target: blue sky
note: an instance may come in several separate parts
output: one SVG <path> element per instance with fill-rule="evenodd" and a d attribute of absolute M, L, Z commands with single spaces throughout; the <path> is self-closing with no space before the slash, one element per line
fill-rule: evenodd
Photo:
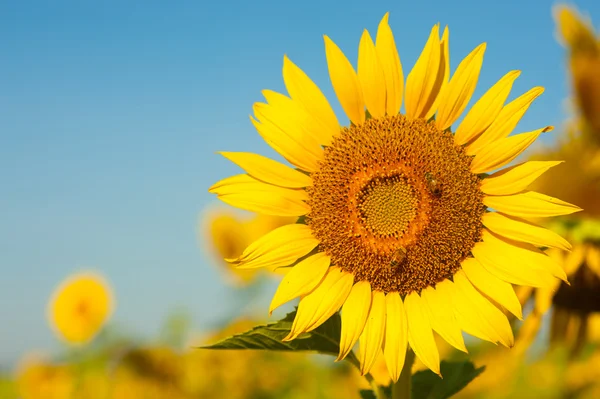
<path fill-rule="evenodd" d="M 486 40 L 488 45 L 476 97 L 511 68 L 523 70 L 512 91 L 517 95 L 536 85 L 546 86 L 546 93 L 536 101 L 518 128 L 529 131 L 548 124 L 560 126 L 568 90 L 562 49 L 555 41 L 550 1 L 373 1 L 369 2 L 316 0 L 293 2 L 271 1 L 176 2 L 106 1 L 0 2 L 0 181 L 2 188 L 0 198 L 0 365 L 9 365 L 29 349 L 56 349 L 58 345 L 44 320 L 46 302 L 56 284 L 73 272 L 89 266 L 98 269 L 114 284 L 118 305 L 113 321 L 140 336 L 152 337 L 170 310 L 186 307 L 197 329 L 207 329 L 221 320 L 218 312 L 231 306 L 230 293 L 199 244 L 196 233 L 199 215 L 214 200 L 206 190 L 214 182 L 238 170 L 214 152 L 220 150 L 272 152 L 259 138 L 248 119 L 253 102 L 261 101 L 261 89 L 283 90 L 281 67 L 285 53 L 319 84 L 341 116 L 328 79 L 322 35 L 327 34 L 355 61 L 359 39 L 364 27 L 374 32 L 382 15 L 388 10 L 405 71 L 416 61 L 433 23 L 449 24 L 452 69 L 477 44 Z M 579 8 L 600 19 L 600 3 L 593 0 L 576 2 Z"/>

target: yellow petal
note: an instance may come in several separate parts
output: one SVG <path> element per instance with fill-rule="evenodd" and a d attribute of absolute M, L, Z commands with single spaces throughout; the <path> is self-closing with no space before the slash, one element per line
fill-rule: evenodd
<path fill-rule="evenodd" d="M 313 291 L 302 297 L 299 303 L 296 316 L 289 334 L 283 341 L 290 341 L 296 338 L 302 333 L 311 331 L 319 326 L 332 316 L 336 312 L 338 311 L 348 296 L 353 284 L 353 275 L 342 271 L 339 267 L 330 267 L 324 278 L 321 282 Z"/>
<path fill-rule="evenodd" d="M 474 173 L 482 173 L 500 168 L 510 162 L 523 152 L 528 147 L 534 142 L 541 133 L 550 131 L 554 128 L 550 126 L 530 132 L 520 134 L 505 138 L 502 138 L 483 147 L 475 153 L 470 153 L 470 146 L 466 153 L 469 155 L 475 155 L 471 164 L 471 171 Z"/>
<path fill-rule="evenodd" d="M 306 143 L 304 139 L 295 137 L 288 132 L 284 131 L 265 117 L 263 110 L 268 109 L 268 105 L 261 103 L 256 103 L 253 108 L 258 119 L 263 118 L 260 122 L 250 115 L 250 120 L 258 132 L 265 141 L 268 144 L 288 161 L 295 166 L 305 171 L 312 172 L 318 170 L 318 162 L 323 158 L 323 152 L 316 142 L 310 143 L 310 138 L 308 138 L 309 143 Z"/>
<path fill-rule="evenodd" d="M 361 375 L 364 375 L 370 371 L 381 349 L 385 330 L 386 320 L 386 303 L 385 294 L 380 291 L 373 291 L 372 295 L 371 308 L 362 334 L 360 338 L 360 346 L 359 357 L 361 369 Z"/>
<path fill-rule="evenodd" d="M 432 95 L 435 96 L 443 78 L 445 65 L 441 57 L 442 50 L 440 46 L 439 29 L 439 25 L 435 25 L 432 29 L 428 40 L 420 56 L 407 78 L 405 106 L 407 117 L 413 119 L 421 118 L 425 117 L 430 108 L 433 103 Z"/>
<path fill-rule="evenodd" d="M 233 176 L 222 180 L 218 182 L 209 189 L 210 193 L 217 194 L 218 198 L 224 202 L 236 207 L 250 211 L 255 212 L 278 216 L 299 216 L 307 214 L 311 209 L 305 202 L 308 198 L 306 191 L 299 189 L 290 189 L 272 185 L 263 182 L 245 174 Z"/>
<path fill-rule="evenodd" d="M 308 214 L 310 209 L 304 202 L 278 195 L 278 193 L 260 192 L 245 192 L 241 193 L 221 195 L 218 198 L 222 201 L 232 206 L 252 212 L 276 216 L 300 216 Z"/>
<path fill-rule="evenodd" d="M 581 266 L 587 258 L 587 253 L 588 247 L 584 245 L 577 245 L 573 248 L 572 252 L 567 255 L 564 261 L 564 269 L 567 276 L 572 276 Z"/>
<path fill-rule="evenodd" d="M 476 337 L 495 343 L 499 342 L 508 347 L 514 346 L 514 337 L 509 323 L 506 317 L 502 312 L 479 293 L 468 280 L 463 271 L 459 271 L 453 276 L 456 289 L 455 294 L 456 303 L 455 312 L 464 331 Z"/>
<path fill-rule="evenodd" d="M 247 172 L 251 177 L 278 186 L 290 188 L 300 188 L 313 185 L 310 176 L 289 167 L 276 161 L 260 155 L 246 152 L 219 152 L 223 156 L 239 166 Z"/>
<path fill-rule="evenodd" d="M 555 198 L 539 193 L 531 191 L 507 196 L 488 196 L 484 197 L 483 202 L 485 205 L 502 213 L 512 216 L 528 218 L 541 217 L 548 217 L 566 215 L 581 211 L 581 208 Z"/>
<path fill-rule="evenodd" d="M 294 266 L 284 277 L 279 285 L 270 305 L 269 314 L 275 309 L 285 303 L 297 297 L 305 295 L 311 291 L 321 282 L 329 267 L 331 258 L 324 253 L 320 252 L 305 259 Z"/>
<path fill-rule="evenodd" d="M 408 326 L 408 342 L 415 353 L 423 363 L 436 374 L 440 375 L 439 354 L 434 338 L 432 329 L 426 307 L 417 293 L 413 292 L 405 297 L 404 302 Z"/>
<path fill-rule="evenodd" d="M 425 115 L 425 120 L 430 120 L 435 114 L 439 104 L 440 98 L 440 94 L 448 84 L 450 72 L 449 33 L 447 25 L 444 29 L 440 43 L 440 69 L 439 74 L 440 78 L 435 86 L 431 96 L 431 105 Z"/>
<path fill-rule="evenodd" d="M 332 131 L 325 128 L 323 124 L 304 108 L 301 104 L 282 94 L 271 90 L 263 90 L 262 93 L 272 111 L 272 121 L 282 130 L 287 132 L 294 137 L 301 139 L 312 150 L 315 146 L 315 142 L 319 145 L 329 145 L 337 131 Z"/>
<path fill-rule="evenodd" d="M 376 39 L 376 49 L 379 60 L 385 76 L 386 92 L 386 111 L 387 115 L 396 115 L 399 111 L 401 106 L 404 87 L 404 77 L 401 63 L 396 46 L 392 31 L 388 23 L 389 14 L 386 13 L 379 24 Z"/>
<path fill-rule="evenodd" d="M 290 265 L 298 259 L 311 251 L 319 244 L 319 240 L 313 237 L 310 227 L 303 224 L 289 224 L 277 228 L 271 231 L 249 245 L 237 259 L 227 261 L 238 264 L 240 268 L 250 268 L 268 266 L 273 268 Z"/>
<path fill-rule="evenodd" d="M 407 347 L 408 337 L 406 316 L 403 304 L 399 294 L 396 292 L 391 292 L 386 295 L 386 327 L 383 351 L 386 364 L 392 381 L 396 382 L 400 375 L 404 364 Z"/>
<path fill-rule="evenodd" d="M 481 191 L 489 195 L 508 195 L 517 193 L 524 190 L 534 181 L 540 176 L 552 167 L 564 162 L 562 161 L 529 161 L 507 168 L 503 169 L 485 178 L 481 184 Z"/>
<path fill-rule="evenodd" d="M 457 120 L 464 110 L 472 96 L 478 81 L 479 75 L 482 65 L 486 44 L 484 43 L 473 50 L 459 65 L 456 71 L 448 84 L 440 94 L 439 107 L 436 117 L 436 125 L 440 130 L 444 130 L 449 127 Z"/>
<path fill-rule="evenodd" d="M 516 295 L 512 285 L 498 278 L 489 272 L 474 258 L 466 258 L 461 264 L 462 269 L 472 284 L 481 292 L 501 305 L 521 320 L 523 319 L 521 305 Z"/>
<path fill-rule="evenodd" d="M 548 229 L 539 226 L 530 222 L 499 213 L 495 212 L 488 212 L 483 215 L 482 220 L 483 224 L 491 231 L 501 236 L 514 240 L 530 243 L 539 247 L 547 247 L 558 248 L 564 250 L 571 250 L 572 247 L 569 242 L 556 233 Z"/>
<path fill-rule="evenodd" d="M 597 277 L 600 277 L 600 248 L 593 245 L 588 245 L 587 252 L 586 261 L 587 267 L 595 273 Z"/>
<path fill-rule="evenodd" d="M 575 47 L 584 45 L 589 46 L 594 46 L 597 39 L 595 38 L 594 29 L 589 19 L 584 19 L 571 5 L 559 4 L 553 7 L 553 13 L 556 24 L 559 42 L 566 46 Z"/>
<path fill-rule="evenodd" d="M 385 116 L 386 112 L 386 83 L 383 69 L 379 61 L 375 46 L 367 30 L 364 31 L 359 44 L 357 72 L 365 102 L 367 108 L 372 117 L 377 118 L 381 118 Z"/>
<path fill-rule="evenodd" d="M 454 137 L 456 145 L 462 145 L 467 143 L 479 135 L 489 127 L 497 117 L 503 108 L 504 103 L 510 92 L 514 82 L 521 72 L 515 70 L 508 73 L 504 76 L 483 95 L 468 112 L 463 120 L 456 130 Z"/>
<path fill-rule="evenodd" d="M 546 313 L 550 308 L 552 304 L 552 300 L 554 295 L 560 284 L 560 280 L 556 280 L 555 284 L 550 287 L 543 287 L 537 288 L 535 292 L 534 311 L 541 315 Z"/>
<path fill-rule="evenodd" d="M 351 64 L 340 49 L 330 38 L 325 35 L 324 38 L 329 74 L 334 90 L 343 109 L 352 123 L 359 125 L 365 121 L 365 106 L 359 80 Z"/>
<path fill-rule="evenodd" d="M 328 101 L 315 83 L 298 67 L 284 55 L 283 76 L 285 85 L 290 97 L 301 105 L 322 124 L 323 130 L 322 132 L 325 137 L 333 137 L 340 132 L 340 126 L 336 116 Z M 330 143 L 324 143 L 322 145 L 329 145 Z"/>
<path fill-rule="evenodd" d="M 475 142 L 469 145 L 467 153 L 474 154 L 495 141 L 509 136 L 516 126 L 531 104 L 536 98 L 544 92 L 543 87 L 535 87 L 516 99 L 504 106 L 495 120 Z"/>
<path fill-rule="evenodd" d="M 340 351 L 336 361 L 344 359 L 358 340 L 364 329 L 369 313 L 371 305 L 371 285 L 366 281 L 362 281 L 355 284 L 349 294 L 342 308 L 341 320 L 342 324 L 341 328 L 340 347 Z"/>
<path fill-rule="evenodd" d="M 442 293 L 444 292 L 430 286 L 421 291 L 421 298 L 429 310 L 429 317 L 433 330 L 437 332 L 443 339 L 456 348 L 466 353 L 467 351 L 459 324 L 453 312 L 452 301 L 452 297 Z M 438 286 L 447 282 L 442 281 L 436 285 Z"/>
<path fill-rule="evenodd" d="M 551 285 L 554 281 L 553 276 L 566 281 L 566 276 L 563 269 L 552 259 L 536 248 L 528 244 L 497 237 L 485 229 L 482 233 L 483 242 L 476 243 L 471 251 L 474 257 L 491 273 L 503 280 L 514 284 L 538 287 Z"/>

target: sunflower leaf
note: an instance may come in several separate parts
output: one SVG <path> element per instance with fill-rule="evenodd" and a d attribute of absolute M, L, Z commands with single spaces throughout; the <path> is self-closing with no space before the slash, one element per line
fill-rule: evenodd
<path fill-rule="evenodd" d="M 442 361 L 440 366 L 443 379 L 429 370 L 417 372 L 412 377 L 412 399 L 443 399 L 448 398 L 455 394 L 464 388 L 475 378 L 484 371 L 485 367 L 476 368 L 472 362 L 468 361 L 448 362 Z"/>
<path fill-rule="evenodd" d="M 339 351 L 339 340 L 341 328 L 341 318 L 337 312 L 329 319 L 316 329 L 310 332 L 302 334 L 296 339 L 289 342 L 284 342 L 281 340 L 289 334 L 296 312 L 295 311 L 286 315 L 286 317 L 274 323 L 257 326 L 247 331 L 227 338 L 211 345 L 201 347 L 201 349 L 233 349 L 242 350 L 246 349 L 261 350 L 284 351 L 311 351 L 319 353 L 337 356 Z M 350 356 L 355 357 L 352 353 Z"/>

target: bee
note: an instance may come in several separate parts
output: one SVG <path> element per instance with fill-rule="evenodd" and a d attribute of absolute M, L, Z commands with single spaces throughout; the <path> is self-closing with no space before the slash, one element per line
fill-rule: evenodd
<path fill-rule="evenodd" d="M 432 173 L 428 172 L 425 175 L 425 179 L 427 183 L 428 188 L 433 196 L 437 198 L 441 197 L 442 192 L 441 191 L 440 183 L 439 182 Z"/>
<path fill-rule="evenodd" d="M 392 254 L 390 265 L 390 267 L 394 268 L 397 267 L 405 261 L 407 252 L 405 248 L 403 247 L 398 247 Z"/>

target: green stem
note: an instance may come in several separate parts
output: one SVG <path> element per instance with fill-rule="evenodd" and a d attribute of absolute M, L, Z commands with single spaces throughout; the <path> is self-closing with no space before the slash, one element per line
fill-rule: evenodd
<path fill-rule="evenodd" d="M 410 349 L 408 349 L 406 354 L 405 361 L 401 374 L 397 382 L 392 385 L 392 399 L 411 399 L 411 388 L 412 366 L 414 362 L 415 356 L 414 352 Z"/>

